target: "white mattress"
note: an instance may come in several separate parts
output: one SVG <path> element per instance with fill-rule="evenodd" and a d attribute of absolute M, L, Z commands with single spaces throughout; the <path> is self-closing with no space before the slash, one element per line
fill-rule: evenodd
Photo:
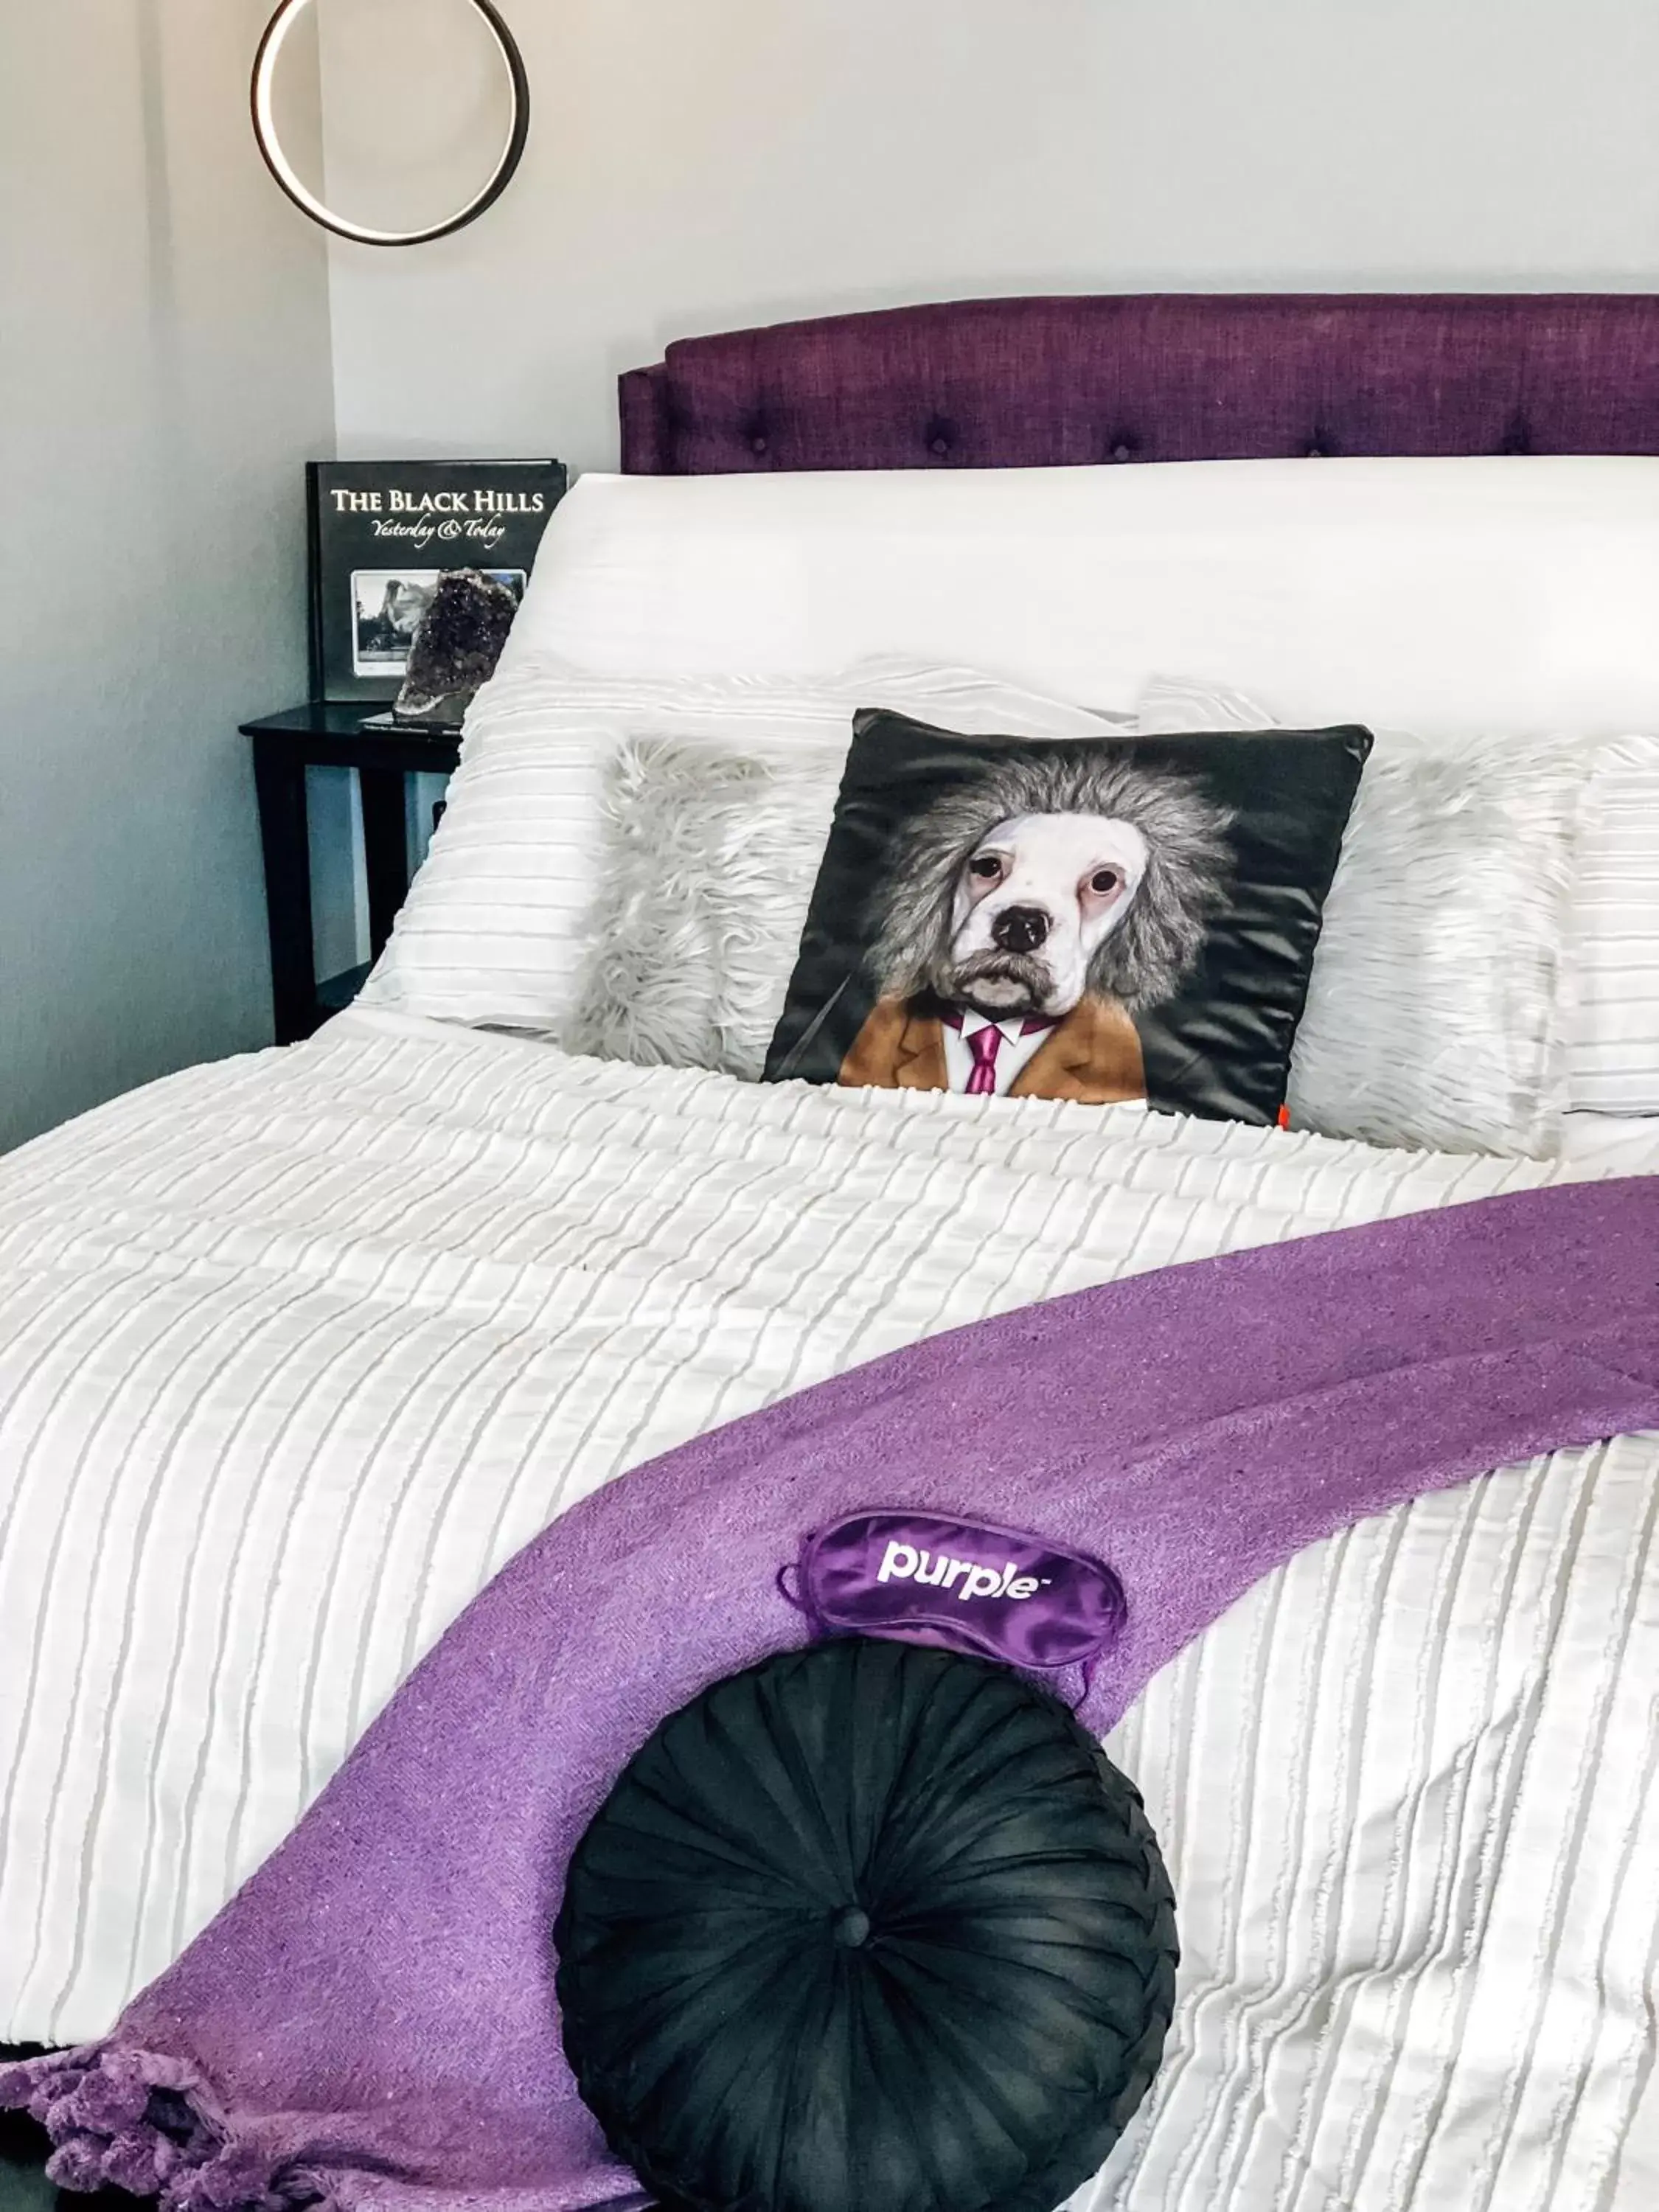
<path fill-rule="evenodd" d="M 94 2038 L 279 1839 L 410 1666 L 496 1566 L 553 1515 L 627 1467 L 714 1423 L 932 1331 L 1091 1283 L 1207 1254 L 1604 1168 L 1401 1153 L 1117 1109 L 897 1092 L 829 1092 L 580 1060 L 526 1042 L 356 1012 L 302 1047 L 191 1072 L 118 1102 L 0 1164 L 0 2039 Z M 1176 2033 L 1150 2106 L 1083 2203 L 1149 2212 L 1618 2210 L 1659 2203 L 1659 2095 L 1653 2085 L 1659 1840 L 1651 1694 L 1659 1676 L 1659 1438 L 1565 1455 L 1420 1502 L 1310 1551 L 1261 1587 L 1155 1681 L 1113 1744 L 1146 1793 L 1175 1873 L 1185 1953 Z M 1618 1161 L 1659 1168 L 1659 1134 Z"/>

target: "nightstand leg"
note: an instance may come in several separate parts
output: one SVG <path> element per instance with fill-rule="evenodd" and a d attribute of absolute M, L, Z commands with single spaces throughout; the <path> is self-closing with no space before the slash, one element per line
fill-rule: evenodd
<path fill-rule="evenodd" d="M 317 1024 L 308 836 L 304 764 L 258 736 L 254 740 L 254 765 L 265 876 L 275 1034 L 277 1044 L 293 1043 L 311 1035 Z"/>
<path fill-rule="evenodd" d="M 359 772 L 371 957 L 377 960 L 391 934 L 392 922 L 407 894 L 410 882 L 405 804 L 405 770 L 362 767 Z"/>

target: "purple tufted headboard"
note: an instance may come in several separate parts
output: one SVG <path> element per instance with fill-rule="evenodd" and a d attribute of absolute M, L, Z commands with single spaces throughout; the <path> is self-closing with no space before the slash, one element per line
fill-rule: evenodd
<path fill-rule="evenodd" d="M 982 467 L 1322 454 L 1659 453 L 1659 295 L 1166 295 L 992 299 L 848 315 L 682 341 L 657 365 L 620 379 L 623 469 L 659 474 L 938 466 Z"/>

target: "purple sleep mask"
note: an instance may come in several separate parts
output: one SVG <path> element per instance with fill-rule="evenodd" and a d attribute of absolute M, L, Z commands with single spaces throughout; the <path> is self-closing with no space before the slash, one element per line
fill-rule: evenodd
<path fill-rule="evenodd" d="M 1127 1601 L 1118 1577 L 1102 1561 L 1039 1536 L 987 1523 L 907 1510 L 866 1510 L 843 1516 L 805 1538 L 796 1566 L 779 1573 L 779 1588 L 822 1634 L 855 1633 L 899 1638 L 976 1654 L 1043 1674 L 1081 1666 L 1085 1690 L 1095 1665 L 1115 1641 L 1127 1616 Z"/>

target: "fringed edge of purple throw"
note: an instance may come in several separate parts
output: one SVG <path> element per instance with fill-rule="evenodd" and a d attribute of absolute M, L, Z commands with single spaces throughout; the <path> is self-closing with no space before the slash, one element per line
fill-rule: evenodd
<path fill-rule="evenodd" d="M 47 2179 L 62 2190 L 88 2193 L 111 2186 L 138 2197 L 157 2199 L 165 2212 L 295 2212 L 302 2206 L 330 2212 L 331 2200 L 289 2160 L 277 2166 L 248 2146 L 236 2142 L 211 2109 L 201 2078 L 179 2059 L 99 2042 L 0 2067 L 0 2110 L 24 2110 L 46 2130 L 54 2147 L 46 2169 Z"/>

